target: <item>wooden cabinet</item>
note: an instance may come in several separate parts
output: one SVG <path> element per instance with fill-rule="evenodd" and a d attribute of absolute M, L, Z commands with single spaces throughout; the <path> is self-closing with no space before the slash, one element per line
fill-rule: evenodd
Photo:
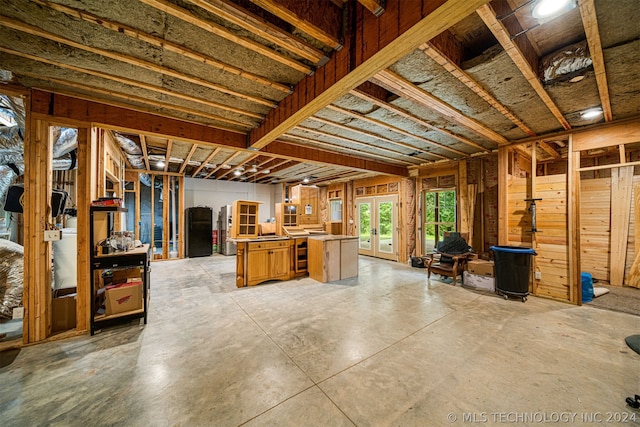
<path fill-rule="evenodd" d="M 282 227 L 297 227 L 298 223 L 299 205 L 291 203 L 276 203 L 275 206 L 276 230 L 276 234 L 281 235 L 286 235 Z"/>
<path fill-rule="evenodd" d="M 298 185 L 290 188 L 290 202 L 299 205 L 298 224 L 300 225 L 313 224 L 320 224 L 319 205 L 319 188 L 312 186 Z"/>
<path fill-rule="evenodd" d="M 308 266 L 309 276 L 313 279 L 322 282 L 330 282 L 358 276 L 358 238 L 354 236 L 334 235 L 327 235 L 325 236 L 308 237 Z"/>
<path fill-rule="evenodd" d="M 258 242 L 238 242 L 237 247 L 237 274 L 236 283 L 237 287 L 252 286 L 270 280 L 288 280 L 291 276 L 290 268 L 291 250 L 291 240 L 287 239 L 285 240 Z"/>
<path fill-rule="evenodd" d="M 303 276 L 307 274 L 308 253 L 308 243 L 307 238 L 295 238 L 293 243 L 292 254 L 293 257 L 292 262 L 292 271 L 294 271 L 296 277 Z"/>
<path fill-rule="evenodd" d="M 230 234 L 230 238 L 248 238 L 257 237 L 259 232 L 258 221 L 258 209 L 260 202 L 237 200 L 233 203 L 232 214 L 232 226 Z"/>

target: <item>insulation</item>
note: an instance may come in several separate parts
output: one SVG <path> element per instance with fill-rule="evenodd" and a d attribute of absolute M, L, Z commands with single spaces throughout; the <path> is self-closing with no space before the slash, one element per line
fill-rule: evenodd
<path fill-rule="evenodd" d="M 0 95 L 0 107 L 5 108 L 5 112 L 10 115 L 21 129 L 25 129 L 25 119 L 26 115 L 23 102 L 21 98 L 17 97 L 12 97 L 5 95 Z"/>
<path fill-rule="evenodd" d="M 11 319 L 14 308 L 22 306 L 24 267 L 24 251 L 23 246 L 8 240 L 1 239 L 0 242 L 0 317 Z"/>
<path fill-rule="evenodd" d="M 0 165 L 0 207 L 4 206 L 5 199 L 7 191 L 10 185 L 14 182 L 16 177 L 18 176 L 13 169 L 8 166 Z"/>
<path fill-rule="evenodd" d="M 586 40 L 565 47 L 560 50 L 546 56 L 541 61 L 540 66 L 543 82 L 547 83 L 573 75 L 587 68 L 592 65 L 592 61 Z"/>
<path fill-rule="evenodd" d="M 53 158 L 56 159 L 69 153 L 77 148 L 77 139 L 78 133 L 77 129 L 71 128 L 63 128 L 60 131 L 60 135 L 56 139 L 53 147 L 52 154 Z"/>
<path fill-rule="evenodd" d="M 140 147 L 132 140 L 116 132 L 114 132 L 115 137 L 132 167 L 138 169 L 145 169 L 144 161 Z M 140 182 L 149 187 L 151 186 L 151 179 L 149 175 L 145 173 L 146 174 L 139 174 Z"/>

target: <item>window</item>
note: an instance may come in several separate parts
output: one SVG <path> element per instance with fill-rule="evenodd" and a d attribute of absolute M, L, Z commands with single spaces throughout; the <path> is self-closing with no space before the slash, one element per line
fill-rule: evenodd
<path fill-rule="evenodd" d="M 330 201 L 331 211 L 331 221 L 334 222 L 341 222 L 342 220 L 342 200 L 340 199 L 335 199 Z"/>
<path fill-rule="evenodd" d="M 456 194 L 454 189 L 448 190 L 425 191 L 423 199 L 424 200 L 423 213 L 423 237 L 424 253 L 432 252 L 438 242 L 442 241 L 445 232 L 456 230 Z"/>

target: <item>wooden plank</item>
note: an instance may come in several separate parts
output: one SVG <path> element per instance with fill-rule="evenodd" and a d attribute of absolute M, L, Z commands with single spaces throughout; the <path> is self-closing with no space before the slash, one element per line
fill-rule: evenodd
<path fill-rule="evenodd" d="M 361 4 L 376 16 L 381 16 L 385 11 L 385 0 L 357 0 Z"/>
<path fill-rule="evenodd" d="M 226 28 L 213 22 L 199 18 L 187 10 L 171 3 L 165 0 L 139 0 L 148 5 L 209 32 L 275 61 L 283 65 L 304 73 L 309 74 L 311 70 L 305 65 L 248 38 L 239 36 L 230 31 Z"/>
<path fill-rule="evenodd" d="M 178 211 L 179 215 L 178 238 L 178 256 L 180 259 L 184 258 L 184 235 L 183 230 L 185 229 L 184 220 L 184 208 L 185 204 L 184 199 L 184 176 L 180 176 L 182 177 L 178 177 Z"/>
<path fill-rule="evenodd" d="M 270 107 L 275 105 L 274 100 L 268 100 L 239 92 L 208 81 L 196 76 L 189 75 L 155 63 L 137 58 L 127 55 L 103 49 L 91 47 L 40 29 L 37 27 L 33 26 L 1 16 L 0 17 L 0 25 L 22 32 L 40 37 L 78 49 L 116 60 L 131 65 L 172 77 L 243 99 Z"/>
<path fill-rule="evenodd" d="M 509 25 L 509 20 L 499 20 L 492 6 L 501 6 L 500 16 L 504 16 L 511 12 L 511 10 L 504 0 L 494 0 L 491 5 L 485 5 L 479 8 L 477 12 L 502 46 L 528 82 L 549 110 L 563 127 L 565 129 L 571 129 L 570 125 L 554 102 L 544 88 L 538 76 L 538 59 L 534 49 L 526 38 L 514 38 L 515 33 L 511 33 L 505 25 Z M 517 32 L 523 30 L 513 17 L 512 25 L 517 25 Z"/>
<path fill-rule="evenodd" d="M 582 151 L 615 146 L 637 142 L 640 142 L 640 120 L 636 119 L 612 124 L 608 126 L 604 126 L 586 131 L 578 132 L 573 136 L 574 142 L 573 151 Z"/>
<path fill-rule="evenodd" d="M 508 240 L 508 207 L 507 203 L 509 199 L 508 186 L 509 148 L 504 146 L 498 147 L 498 244 L 503 245 L 507 244 Z"/>
<path fill-rule="evenodd" d="M 610 284 L 616 286 L 622 286 L 624 282 L 624 275 L 626 256 L 626 250 L 629 226 L 629 220 L 631 205 L 632 191 L 633 167 L 612 168 L 611 181 L 611 238 L 610 265 Z"/>
<path fill-rule="evenodd" d="M 95 146 L 95 132 L 87 128 L 78 128 L 78 147 L 77 192 L 77 216 L 78 220 L 77 231 L 77 247 L 78 253 L 77 272 L 76 331 L 89 331 L 90 327 L 91 305 L 91 294 L 90 290 L 91 272 L 90 265 L 93 249 L 90 244 L 91 240 L 89 218 L 89 206 L 95 195 L 92 190 L 95 186 L 91 183 L 97 178 L 92 164 L 92 151 Z"/>
<path fill-rule="evenodd" d="M 171 232 L 169 224 L 169 198 L 170 200 L 169 194 L 170 190 L 169 185 L 169 178 L 166 174 L 162 178 L 162 197 L 164 201 L 162 205 L 162 228 L 163 226 L 162 235 L 162 259 L 169 259 L 169 248 L 170 232 Z"/>
<path fill-rule="evenodd" d="M 505 145 L 510 143 L 506 138 L 472 118 L 468 117 L 458 110 L 422 89 L 401 76 L 387 69 L 380 71 L 371 78 L 372 81 L 398 96 L 408 99 L 435 111 L 446 118 L 451 120 L 485 138 L 499 145 Z"/>
<path fill-rule="evenodd" d="M 629 275 L 627 279 L 626 284 L 631 287 L 640 288 L 640 184 L 635 183 L 633 187 L 634 197 L 634 216 L 635 238 L 635 257 L 632 265 L 629 271 Z"/>
<path fill-rule="evenodd" d="M 172 147 L 173 141 L 172 139 L 168 139 L 167 144 L 167 146 L 165 154 L 165 161 L 164 172 L 167 172 L 168 170 L 169 165 L 170 161 Z"/>
<path fill-rule="evenodd" d="M 192 146 L 187 156 L 184 160 L 178 172 L 180 173 L 184 173 L 184 171 L 188 165 L 189 162 L 198 147 L 198 144 L 192 144 Z M 148 170 L 148 165 L 147 168 Z"/>
<path fill-rule="evenodd" d="M 296 85 L 295 91 L 302 91 L 305 85 L 314 80 L 318 83 L 321 78 L 324 90 L 320 94 L 316 87 L 317 96 L 310 102 L 290 116 L 282 118 L 261 132 L 251 131 L 249 141 L 249 147 L 257 149 L 261 149 L 339 97 L 347 93 L 369 78 L 373 74 L 391 65 L 421 44 L 467 16 L 488 0 L 430 0 L 436 10 L 426 16 L 422 17 L 421 2 L 404 2 L 400 3 L 401 10 L 407 9 L 413 11 L 420 20 L 406 31 L 401 33 L 394 41 L 379 49 L 377 53 L 363 62 L 357 62 L 353 55 L 359 46 L 355 46 L 345 49 L 332 57 L 327 65 L 333 61 L 343 61 L 351 67 L 351 71 L 343 77 L 337 72 L 335 82 L 325 82 L 319 73 L 306 77 Z M 385 19 L 384 13 L 379 19 L 370 14 L 364 16 L 364 26 L 368 25 L 369 20 L 382 19 L 380 26 L 397 25 L 397 21 L 392 23 Z M 279 106 L 267 113 L 267 117 L 279 115 Z M 399 0 L 389 0 L 389 5 L 393 1 Z"/>
<path fill-rule="evenodd" d="M 580 12 L 589 48 L 589 52 L 592 62 L 594 70 L 604 116 L 607 122 L 612 121 L 612 111 L 609 92 L 606 72 L 601 40 L 599 32 L 594 0 L 580 0 L 579 3 Z"/>
<path fill-rule="evenodd" d="M 458 162 L 459 166 L 457 185 L 458 206 L 457 206 L 459 222 L 458 226 L 460 231 L 465 233 L 469 233 L 471 219 L 469 217 L 469 195 L 468 190 L 467 167 L 467 163 L 465 159 Z"/>

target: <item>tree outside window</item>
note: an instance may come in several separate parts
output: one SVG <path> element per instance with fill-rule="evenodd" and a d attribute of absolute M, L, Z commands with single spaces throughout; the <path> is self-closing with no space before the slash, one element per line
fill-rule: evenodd
<path fill-rule="evenodd" d="M 448 190 L 425 191 L 423 199 L 424 200 L 423 213 L 424 253 L 432 252 L 438 242 L 442 241 L 444 237 L 444 233 L 450 231 L 455 231 L 456 227 L 456 194 L 454 189 Z"/>

